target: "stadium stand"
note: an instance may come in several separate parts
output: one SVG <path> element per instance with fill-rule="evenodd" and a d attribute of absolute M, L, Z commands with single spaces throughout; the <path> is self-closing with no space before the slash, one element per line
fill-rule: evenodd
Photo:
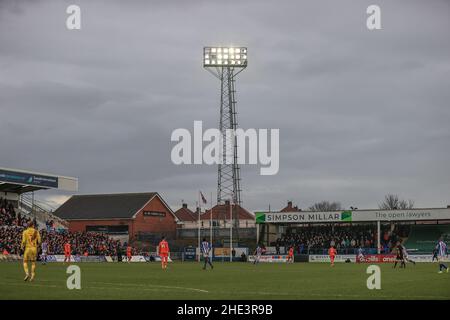
<path fill-rule="evenodd" d="M 110 238 L 102 233 L 90 232 L 68 232 L 67 230 L 54 228 L 54 222 L 51 220 L 45 222 L 45 228 L 40 228 L 42 239 L 48 242 L 50 254 L 64 254 L 63 246 L 67 242 L 72 243 L 73 254 L 86 255 L 116 255 L 118 248 L 122 249 L 119 241 Z M 1 198 L 0 201 L 0 252 L 6 252 L 9 254 L 20 254 L 20 245 L 22 232 L 27 225 L 32 220 L 24 216 L 14 208 L 13 204 L 5 199 Z"/>
<path fill-rule="evenodd" d="M 411 251 L 415 251 L 418 253 L 431 253 L 435 247 L 437 240 L 441 236 L 445 237 L 447 242 L 450 237 L 450 225 L 413 225 L 409 234 L 408 238 L 405 243 L 405 246 Z"/>
<path fill-rule="evenodd" d="M 21 214 L 20 212 L 16 213 L 16 209 L 13 204 L 13 203 L 3 198 L 0 198 L 0 226 L 26 226 L 31 220 L 30 218 Z"/>
<path fill-rule="evenodd" d="M 290 230 L 277 239 L 275 246 L 284 247 L 294 246 L 298 254 L 321 254 L 326 253 L 330 245 L 334 245 L 339 252 L 343 254 L 354 254 L 360 246 L 368 251 L 374 251 L 376 248 L 376 226 L 370 225 L 335 226 L 329 225 L 322 225 L 318 226 L 311 226 L 296 228 L 294 233 Z M 389 253 L 397 240 L 407 236 L 409 231 L 409 226 L 405 226 L 397 225 L 393 231 L 388 228 L 382 229 L 381 235 L 382 253 Z"/>

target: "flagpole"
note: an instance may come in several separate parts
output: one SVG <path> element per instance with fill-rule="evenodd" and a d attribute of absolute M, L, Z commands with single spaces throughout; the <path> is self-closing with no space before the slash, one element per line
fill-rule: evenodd
<path fill-rule="evenodd" d="M 212 208 L 212 191 L 210 194 L 210 202 L 211 200 L 210 205 L 210 245 L 212 246 L 213 237 L 212 236 L 213 227 Z"/>
<path fill-rule="evenodd" d="M 201 246 L 200 237 L 200 217 L 201 207 L 200 194 L 198 194 L 199 199 L 198 204 L 198 236 L 198 248 L 199 252 L 198 257 L 198 262 L 200 262 L 201 261 L 200 256 L 201 251 L 200 244 Z"/>
<path fill-rule="evenodd" d="M 232 236 L 232 227 L 233 223 L 232 216 L 232 199 L 230 199 L 230 230 L 230 262 L 232 262 L 232 252 L 233 248 L 232 241 L 233 237 Z"/>

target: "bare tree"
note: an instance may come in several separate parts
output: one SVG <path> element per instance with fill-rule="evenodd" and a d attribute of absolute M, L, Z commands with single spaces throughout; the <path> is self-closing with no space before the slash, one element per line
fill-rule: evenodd
<path fill-rule="evenodd" d="M 334 202 L 324 201 L 320 201 L 322 202 L 315 203 L 313 206 L 309 207 L 309 210 L 312 211 L 318 211 L 322 212 L 331 211 L 335 211 L 342 210 L 342 207 L 340 202 Z"/>
<path fill-rule="evenodd" d="M 391 194 L 387 194 L 384 199 L 384 200 L 380 205 L 379 203 L 379 208 L 385 210 L 391 210 L 412 209 L 414 206 L 414 201 L 410 200 L 405 201 L 407 200 L 400 199 L 398 195 Z"/>

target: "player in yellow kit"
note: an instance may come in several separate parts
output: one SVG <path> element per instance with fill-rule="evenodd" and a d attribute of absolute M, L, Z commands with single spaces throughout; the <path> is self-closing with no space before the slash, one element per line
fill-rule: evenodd
<path fill-rule="evenodd" d="M 37 255 L 37 250 L 38 246 L 41 242 L 41 238 L 39 232 L 36 230 L 33 222 L 30 222 L 27 229 L 23 231 L 22 238 L 21 249 L 24 250 L 23 261 L 23 265 L 26 276 L 24 279 L 24 282 L 28 280 L 33 281 L 35 276 L 36 261 Z M 28 262 L 31 262 L 31 277 L 29 271 Z"/>

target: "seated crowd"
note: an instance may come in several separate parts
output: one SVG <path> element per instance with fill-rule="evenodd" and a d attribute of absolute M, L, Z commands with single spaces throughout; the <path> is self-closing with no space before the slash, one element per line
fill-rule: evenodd
<path fill-rule="evenodd" d="M 0 198 L 0 226 L 15 226 L 26 227 L 31 220 L 29 218 L 23 217 L 20 213 L 16 214 L 15 209 L 12 203 L 3 198 Z"/>
<path fill-rule="evenodd" d="M 333 229 L 331 225 L 324 225 L 320 226 L 314 226 L 302 227 L 295 229 L 295 232 L 288 232 L 276 240 L 276 247 L 287 247 L 294 246 L 297 253 L 306 253 L 329 248 L 332 244 L 338 251 L 343 250 L 353 254 L 359 247 L 367 249 L 376 248 L 377 244 L 377 240 L 376 227 L 368 225 L 336 226 Z M 406 236 L 408 231 L 404 228 L 399 231 L 390 232 L 387 230 L 382 230 L 381 244 L 382 246 L 381 250 L 385 253 L 389 252 L 395 244 L 399 236 Z"/>
<path fill-rule="evenodd" d="M 72 254 L 85 255 L 116 255 L 118 246 L 120 248 L 120 241 L 111 239 L 105 234 L 93 232 L 69 232 L 65 230 L 57 231 L 53 227 L 53 221 L 46 221 L 46 230 L 40 230 L 42 241 L 46 241 L 48 245 L 49 254 L 64 254 L 64 243 L 70 243 L 72 248 Z M 0 253 L 21 254 L 21 243 L 23 231 L 31 220 L 16 213 L 13 205 L 4 199 L 0 199 Z"/>

